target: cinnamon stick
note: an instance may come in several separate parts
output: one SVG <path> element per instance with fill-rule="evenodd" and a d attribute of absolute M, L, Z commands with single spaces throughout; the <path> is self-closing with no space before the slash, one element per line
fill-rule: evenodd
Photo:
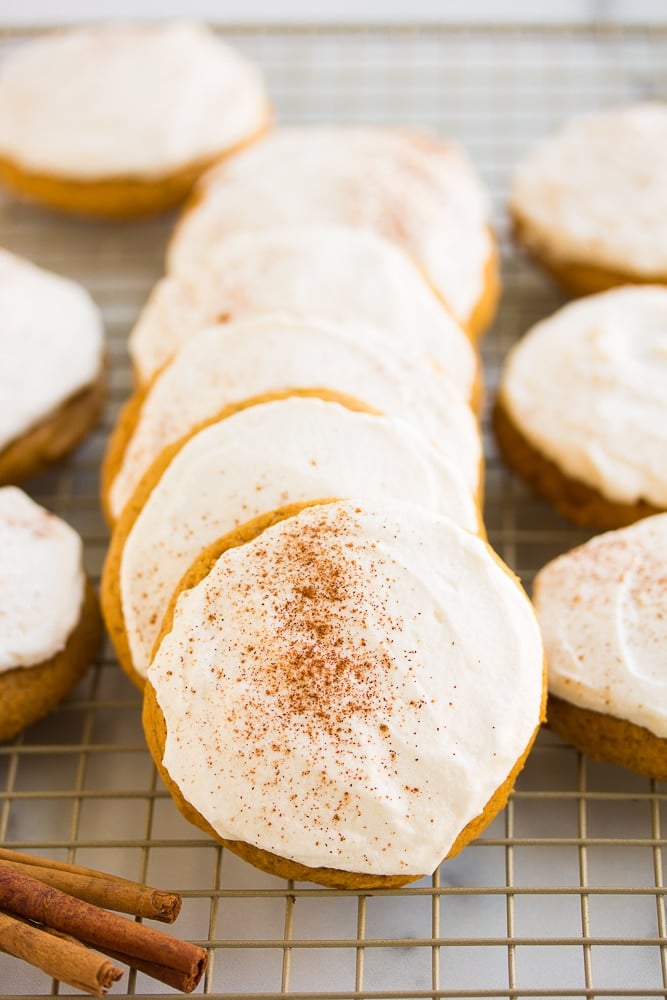
<path fill-rule="evenodd" d="M 172 924 L 180 912 L 182 900 L 179 894 L 157 889 L 126 879 L 79 866 L 0 848 L 0 864 L 10 865 L 18 870 L 24 870 L 34 878 L 91 904 L 137 916 L 150 918 Z"/>
<path fill-rule="evenodd" d="M 87 944 L 125 956 L 129 964 L 133 965 L 135 960 L 166 967 L 181 973 L 196 985 L 200 980 L 206 968 L 208 957 L 204 949 L 118 915 L 96 907 L 39 881 L 9 866 L 2 866 L 0 870 L 0 908 L 25 918 L 70 935 Z"/>
<path fill-rule="evenodd" d="M 170 967 L 163 965 L 128 956 L 110 949 L 103 949 L 106 955 L 116 961 L 130 966 L 154 979 L 179 990 L 185 993 L 191 993 L 199 983 L 205 970 L 206 961 L 202 967 L 198 966 L 190 973 L 181 972 Z"/>
<path fill-rule="evenodd" d="M 0 912 L 0 950 L 31 963 L 53 978 L 98 997 L 104 996 L 108 988 L 122 977 L 122 969 L 115 967 L 112 962 L 81 944 L 51 935 L 18 918 Z"/>
<path fill-rule="evenodd" d="M 199 982 L 200 976 L 194 977 L 162 965 L 145 961 L 116 952 L 109 949 L 104 949 L 107 956 L 125 965 L 129 965 L 157 980 L 187 993 L 192 992 Z M 42 926 L 43 931 L 66 940 L 77 940 L 59 931 Z"/>

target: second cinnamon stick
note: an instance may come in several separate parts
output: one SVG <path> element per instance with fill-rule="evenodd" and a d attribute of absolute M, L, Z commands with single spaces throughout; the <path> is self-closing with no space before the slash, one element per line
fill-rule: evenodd
<path fill-rule="evenodd" d="M 182 900 L 177 893 L 157 889 L 120 877 L 60 861 L 50 860 L 0 847 L 0 864 L 7 864 L 51 886 L 92 904 L 142 917 L 147 917 L 172 924 L 180 912 Z"/>

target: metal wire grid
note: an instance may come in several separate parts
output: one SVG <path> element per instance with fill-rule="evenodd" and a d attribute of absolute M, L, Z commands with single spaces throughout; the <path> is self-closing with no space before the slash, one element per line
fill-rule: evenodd
<path fill-rule="evenodd" d="M 542 733 L 506 810 L 474 844 L 430 878 L 399 891 L 346 893 L 282 881 L 253 870 L 182 821 L 155 774 L 141 732 L 139 695 L 120 672 L 109 646 L 67 704 L 0 751 L 0 837 L 10 846 L 99 867 L 183 891 L 185 906 L 175 931 L 210 947 L 210 969 L 198 992 L 210 997 L 376 998 L 491 997 L 667 997 L 667 938 L 663 858 L 666 794 L 663 787 L 617 768 L 592 763 L 548 733 Z M 505 292 L 498 321 L 484 344 L 487 384 L 492 395 L 502 357 L 518 335 L 561 302 L 554 290 L 515 255 L 507 240 L 502 208 L 510 167 L 527 147 L 575 112 L 667 93 L 667 31 L 493 30 L 258 31 L 238 28 L 227 34 L 263 65 L 282 121 L 402 121 L 431 126 L 466 143 L 492 191 L 503 252 Z M 125 343 L 128 331 L 153 282 L 159 277 L 170 220 L 102 226 L 69 220 L 5 201 L 0 206 L 0 240 L 4 246 L 85 283 L 104 311 L 112 361 L 110 399 L 105 422 L 67 463 L 28 485 L 35 498 L 62 515 L 84 535 L 86 567 L 97 582 L 108 540 L 97 500 L 99 464 L 107 434 L 130 383 Z M 524 491 L 501 467 L 485 423 L 487 462 L 487 525 L 492 544 L 529 584 L 540 565 L 585 538 Z M 33 969 L 0 955 L 0 988 L 4 1000 L 73 994 Z M 172 996 L 174 992 L 132 972 L 116 996 Z M 0 38 L 4 50 L 22 40 L 17 33 Z"/>

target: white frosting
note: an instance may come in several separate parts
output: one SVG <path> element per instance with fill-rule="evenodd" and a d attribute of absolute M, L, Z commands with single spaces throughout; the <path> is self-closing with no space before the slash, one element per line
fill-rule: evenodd
<path fill-rule="evenodd" d="M 10 55 L 0 71 L 0 154 L 32 170 L 81 181 L 120 176 L 160 177 L 196 162 L 214 157 L 256 133 L 267 122 L 267 100 L 259 73 L 254 66 L 199 25 L 182 23 L 144 25 L 102 25 L 63 32 L 31 42 Z"/>
<path fill-rule="evenodd" d="M 250 519 L 290 503 L 336 497 L 375 498 L 387 496 L 410 501 L 434 512 L 446 514 L 471 532 L 479 531 L 479 514 L 474 499 L 459 474 L 415 429 L 392 418 L 350 411 L 337 404 L 309 398 L 292 398 L 248 408 L 198 433 L 178 452 L 149 497 L 126 539 L 122 552 L 120 589 L 125 628 L 135 670 L 144 677 L 170 599 L 184 573 L 203 549 Z"/>
<path fill-rule="evenodd" d="M 654 103 L 604 112 L 575 121 L 540 147 L 519 166 L 513 179 L 511 207 L 525 227 L 522 233 L 526 241 L 544 249 L 552 256 L 577 263 L 588 263 L 639 276 L 667 276 L 667 229 L 664 224 L 667 211 L 667 104 Z"/>
<path fill-rule="evenodd" d="M 223 317 L 228 320 L 278 311 L 304 316 L 320 316 L 331 320 L 367 322 L 396 342 L 421 351 L 436 361 L 468 397 L 472 394 L 479 362 L 470 340 L 446 310 L 407 255 L 372 232 L 336 226 L 306 228 L 283 228 L 238 232 L 213 244 L 199 268 L 181 277 L 167 276 L 156 286 L 130 337 L 130 351 L 139 379 L 145 383 L 192 334 Z"/>
<path fill-rule="evenodd" d="M 0 672 L 41 664 L 62 650 L 79 620 L 84 594 L 85 580 L 81 564 L 82 548 L 78 534 L 62 520 L 39 506 L 15 486 L 0 488 L 0 664 Z"/>
<path fill-rule="evenodd" d="M 424 132 L 363 126 L 285 129 L 205 175 L 197 191 L 197 201 L 186 213 L 173 236 L 168 261 L 170 271 L 181 274 L 194 271 L 219 239 L 235 231 L 286 225 L 338 224 L 372 231 L 405 249 L 420 265 L 461 322 L 466 323 L 484 291 L 486 266 L 492 252 L 485 197 L 467 155 L 457 146 Z"/>
<path fill-rule="evenodd" d="M 86 291 L 78 284 L 40 269 L 29 262 L 0 249 L 0 417 L 0 449 L 28 431 L 72 396 L 98 379 L 103 364 L 104 338 L 100 314 Z"/>
<path fill-rule="evenodd" d="M 501 383 L 501 398 L 515 425 L 534 446 L 556 463 L 565 474 L 595 489 L 612 501 L 632 504 L 642 499 L 658 507 L 667 507 L 667 289 L 646 286 L 618 289 L 570 304 L 533 328 L 509 353 Z"/>
<path fill-rule="evenodd" d="M 396 354 L 371 328 L 275 315 L 208 328 L 186 342 L 180 352 L 151 385 L 109 495 L 111 516 L 118 517 L 144 473 L 166 445 L 181 438 L 201 422 L 212 419 L 226 407 L 268 393 L 301 389 L 325 389 L 354 397 L 378 411 L 403 418 L 417 427 L 453 461 L 474 493 L 479 487 L 481 444 L 477 422 L 464 398 L 446 377 L 420 359 Z"/>
<path fill-rule="evenodd" d="M 253 542 L 225 553 L 202 582 L 179 596 L 171 630 L 164 638 L 148 673 L 167 724 L 164 765 L 184 796 L 224 838 L 241 840 L 304 864 L 375 874 L 419 874 L 433 871 L 468 822 L 479 815 L 526 748 L 539 722 L 543 681 L 542 647 L 536 620 L 527 598 L 481 540 L 446 519 L 407 504 L 384 502 L 379 506 L 343 502 L 310 508 L 264 532 Z"/>
<path fill-rule="evenodd" d="M 628 720 L 663 738 L 667 737 L 667 615 L 665 611 L 667 552 L 667 515 L 657 515 L 618 531 L 606 533 L 551 562 L 536 577 L 535 600 L 545 645 L 550 691 L 557 696 L 580 707 Z"/>

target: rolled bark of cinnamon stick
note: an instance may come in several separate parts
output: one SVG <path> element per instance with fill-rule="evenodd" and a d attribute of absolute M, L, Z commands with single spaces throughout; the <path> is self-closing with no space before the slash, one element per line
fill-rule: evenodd
<path fill-rule="evenodd" d="M 180 912 L 182 900 L 178 893 L 160 890 L 126 879 L 79 866 L 0 848 L 0 864 L 10 865 L 45 883 L 91 904 L 137 916 L 150 918 L 172 924 Z"/>
<path fill-rule="evenodd" d="M 122 977 L 123 970 L 114 966 L 107 958 L 97 954 L 82 944 L 51 935 L 14 916 L 0 911 L 0 949 L 37 967 L 53 978 L 98 997 L 104 996 L 108 988 Z"/>
<path fill-rule="evenodd" d="M 0 867 L 0 908 L 70 935 L 87 944 L 125 956 L 128 963 L 132 965 L 136 959 L 146 963 L 167 967 L 183 974 L 197 986 L 206 968 L 208 956 L 204 949 L 118 915 L 96 907 L 40 882 L 27 874 L 8 866 Z"/>

